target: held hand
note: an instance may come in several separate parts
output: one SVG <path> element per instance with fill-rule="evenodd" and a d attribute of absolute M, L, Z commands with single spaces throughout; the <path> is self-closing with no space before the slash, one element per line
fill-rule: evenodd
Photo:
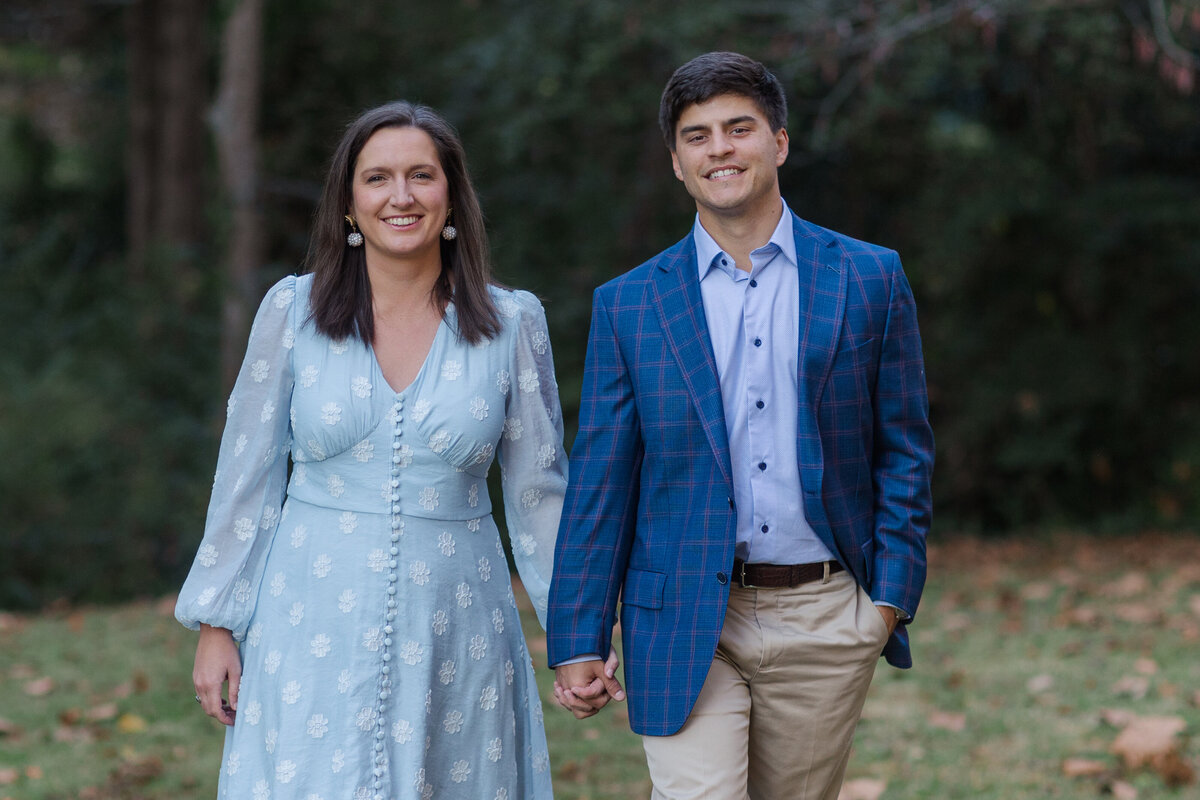
<path fill-rule="evenodd" d="M 625 694 L 620 684 L 614 677 L 619 663 L 615 650 L 611 650 L 607 661 L 594 660 L 561 666 L 556 669 L 556 680 L 554 692 L 556 702 L 572 712 L 579 720 L 594 715 L 611 700 L 624 701 Z"/>
<path fill-rule="evenodd" d="M 241 674 L 240 654 L 229 630 L 202 624 L 194 662 L 193 680 L 197 696 L 206 714 L 226 725 L 233 725 L 236 710 Z M 228 703 L 223 699 L 222 692 L 227 681 L 229 689 Z"/>
<path fill-rule="evenodd" d="M 893 634 L 898 624 L 899 618 L 895 608 L 883 605 L 877 605 L 876 607 L 882 616 L 885 623 L 887 625 L 889 637 Z"/>

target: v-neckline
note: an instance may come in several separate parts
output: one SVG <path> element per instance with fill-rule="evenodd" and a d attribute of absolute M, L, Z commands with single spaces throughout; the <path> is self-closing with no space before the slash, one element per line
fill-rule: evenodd
<path fill-rule="evenodd" d="M 446 325 L 446 317 L 444 313 L 439 322 L 433 338 L 430 343 L 421 365 L 409 383 L 401 389 L 397 390 L 388 379 L 381 366 L 374 348 L 373 343 L 368 343 L 367 347 L 376 373 L 380 381 L 391 390 L 394 396 L 402 395 L 418 383 L 424 374 L 431 358 L 443 334 L 443 329 Z"/>

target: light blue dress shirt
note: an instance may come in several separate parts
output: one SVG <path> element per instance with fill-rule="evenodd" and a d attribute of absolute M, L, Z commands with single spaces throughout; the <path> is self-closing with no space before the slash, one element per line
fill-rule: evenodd
<path fill-rule="evenodd" d="M 796 449 L 798 393 L 799 305 L 798 264 L 790 210 L 781 199 L 781 218 L 768 242 L 750 253 L 750 270 L 739 269 L 731 256 L 725 253 L 696 217 L 693 232 L 697 254 L 702 299 L 719 378 L 730 450 L 737 517 L 735 556 L 747 562 L 785 564 L 819 562 L 834 558 L 806 521 Z"/>

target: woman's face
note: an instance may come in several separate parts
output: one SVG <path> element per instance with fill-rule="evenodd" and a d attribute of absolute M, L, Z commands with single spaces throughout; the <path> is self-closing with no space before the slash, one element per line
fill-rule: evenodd
<path fill-rule="evenodd" d="M 352 213 L 363 236 L 368 265 L 408 262 L 424 266 L 435 264 L 440 268 L 440 234 L 450 212 L 449 184 L 441 165 L 434 142 L 428 134 L 416 127 L 388 127 L 376 131 L 367 141 L 357 158 L 352 176 Z"/>

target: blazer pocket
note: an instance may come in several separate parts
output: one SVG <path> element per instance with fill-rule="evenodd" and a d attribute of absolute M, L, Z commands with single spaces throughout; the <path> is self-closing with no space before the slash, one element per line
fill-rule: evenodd
<path fill-rule="evenodd" d="M 650 609 L 662 609 L 663 599 L 666 575 L 662 573 L 633 569 L 629 569 L 626 573 L 622 591 L 622 603 L 633 606 Z"/>

